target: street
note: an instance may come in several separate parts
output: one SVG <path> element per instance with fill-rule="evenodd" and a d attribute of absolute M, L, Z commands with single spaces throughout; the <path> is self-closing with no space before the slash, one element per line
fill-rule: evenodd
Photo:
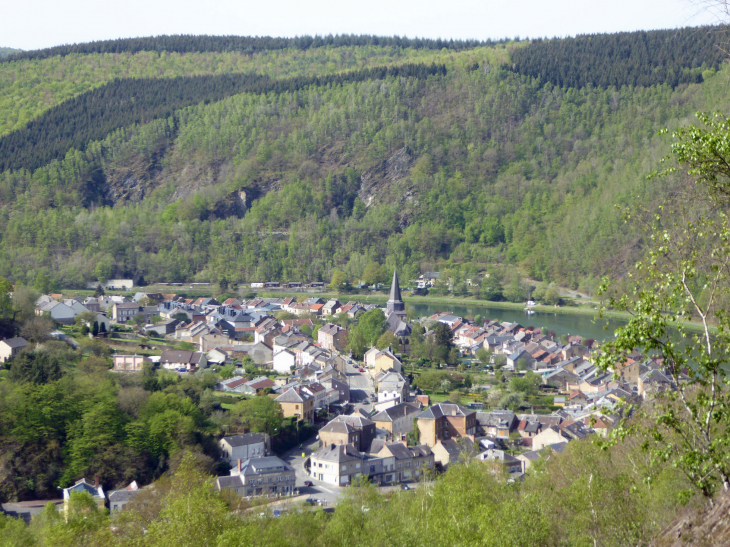
<path fill-rule="evenodd" d="M 312 437 L 303 443 L 302 448 L 296 448 L 289 451 L 281 457 L 285 461 L 294 467 L 296 476 L 296 486 L 299 490 L 301 499 L 307 497 L 318 500 L 324 500 L 328 506 L 333 505 L 344 489 L 336 486 L 319 481 L 308 475 L 304 469 L 304 464 L 311 454 L 319 449 L 319 442 L 317 437 Z M 368 372 L 360 373 L 354 361 L 347 365 L 347 375 L 350 388 L 350 395 L 351 403 L 355 409 L 362 408 L 368 411 L 372 410 L 373 406 L 374 389 L 372 380 Z M 310 487 L 304 485 L 305 481 L 311 481 L 314 485 Z M 369 403 L 363 403 L 366 399 Z"/>
<path fill-rule="evenodd" d="M 357 365 L 353 360 L 346 365 L 348 381 L 350 388 L 350 398 L 354 409 L 361 408 L 369 412 L 373 409 L 373 399 L 375 395 L 373 382 L 368 372 L 360 373 Z M 366 399 L 369 403 L 363 403 Z"/>

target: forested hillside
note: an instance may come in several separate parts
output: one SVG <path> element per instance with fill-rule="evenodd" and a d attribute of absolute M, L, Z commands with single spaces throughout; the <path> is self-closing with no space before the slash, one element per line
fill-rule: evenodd
<path fill-rule="evenodd" d="M 645 32 L 628 32 L 598 35 L 585 35 L 564 39 L 538 40 L 513 55 L 513 67 L 516 72 L 538 78 L 557 86 L 578 87 L 589 85 L 605 87 L 626 85 L 643 86 L 666 84 L 675 87 L 680 84 L 699 83 L 703 81 L 703 71 L 718 69 L 727 57 L 726 44 L 729 36 L 726 28 L 719 27 L 704 27 Z"/>
<path fill-rule="evenodd" d="M 0 81 L 17 92 L 2 108 L 11 108 L 38 93 L 21 75 L 25 69 L 39 76 L 50 90 L 45 101 L 30 100 L 24 117 L 4 123 L 15 131 L 0 139 L 5 170 L 0 176 L 0 275 L 31 283 L 40 278 L 62 286 L 79 286 L 90 280 L 142 274 L 148 281 L 290 279 L 328 280 L 334 268 L 342 269 L 352 282 L 360 279 L 368 262 L 401 267 L 405 279 L 441 263 L 467 274 L 503 263 L 535 278 L 586 287 L 609 270 L 621 274 L 641 249 L 642 240 L 624 224 L 614 205 L 651 204 L 663 198 L 673 182 L 646 182 L 668 145 L 656 131 L 688 122 L 696 111 L 728 108 L 727 74 L 708 39 L 695 45 L 696 28 L 671 37 L 653 32 L 590 38 L 634 50 L 634 43 L 644 44 L 639 62 L 605 54 L 595 65 L 617 76 L 604 83 L 557 77 L 591 71 L 585 56 L 565 54 L 577 47 L 564 41 L 486 45 L 459 43 L 439 49 L 431 43 L 364 40 L 317 45 L 228 46 L 212 38 L 187 43 L 182 37 L 78 46 L 0 64 Z M 178 52 L 208 47 L 225 53 L 176 53 L 140 51 L 163 43 Z M 529 66 L 550 66 L 549 75 L 530 74 Z M 402 68 L 368 72 L 363 68 L 393 65 Z M 155 99 L 161 89 L 170 94 L 164 102 Z M 657 66 L 649 81 L 638 76 Z M 135 105 L 127 108 L 119 101 L 122 95 Z"/>
<path fill-rule="evenodd" d="M 3 58 L 12 55 L 16 54 L 21 53 L 21 50 L 12 48 L 4 47 L 0 47 L 0 58 Z"/>

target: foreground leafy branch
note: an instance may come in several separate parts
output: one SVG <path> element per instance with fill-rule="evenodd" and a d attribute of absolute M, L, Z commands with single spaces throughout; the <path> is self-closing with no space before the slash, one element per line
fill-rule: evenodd
<path fill-rule="evenodd" d="M 728 304 L 728 289 L 730 285 L 730 221 L 726 212 L 730 189 L 730 145 L 728 120 L 697 114 L 704 127 L 686 127 L 675 132 L 671 155 L 666 159 L 677 163 L 658 174 L 663 177 L 684 174 L 696 183 L 695 192 L 671 198 L 650 221 L 651 247 L 645 259 L 637 264 L 631 278 L 635 286 L 627 293 L 610 295 L 608 305 L 632 314 L 629 323 L 616 331 L 615 339 L 607 344 L 597 362 L 604 370 L 615 369 L 637 351 L 659 364 L 673 384 L 666 389 L 651 394 L 634 425 L 628 427 L 626 421 L 614 432 L 617 439 L 630 434 L 642 434 L 645 449 L 656 459 L 670 462 L 682 470 L 694 486 L 709 498 L 720 485 L 730 491 L 730 455 L 727 449 L 730 439 L 730 384 L 726 371 L 730 346 Z M 601 289 L 606 294 L 610 284 L 606 281 Z"/>

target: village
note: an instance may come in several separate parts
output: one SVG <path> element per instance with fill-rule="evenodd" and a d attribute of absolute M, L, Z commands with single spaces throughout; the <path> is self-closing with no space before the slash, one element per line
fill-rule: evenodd
<path fill-rule="evenodd" d="M 36 315 L 53 319 L 58 328 L 50 335 L 75 346 L 78 333 L 100 341 L 121 340 L 110 356 L 115 374 L 140 374 L 148 367 L 187 377 L 215 370 L 219 377 L 213 389 L 224 398 L 270 398 L 280 406 L 282 416 L 296 425 L 296 440 L 278 454 L 272 447 L 272 435 L 262 431 L 241 431 L 219 439 L 220 457 L 231 471 L 216 478 L 216 489 L 229 489 L 247 498 L 291 499 L 324 505 L 334 503 L 342 490 L 367 479 L 380 487 L 409 489 L 429 481 L 458 461 L 481 460 L 507 481 L 521 481 L 536 461 L 564 452 L 568 445 L 594 435 L 604 436 L 624 414 L 626 403 L 637 405 L 653 393 L 674 387 L 670 378 L 652 359 L 631 359 L 606 372 L 591 363 L 599 344 L 576 337 L 560 340 L 541 329 L 483 319 L 478 322 L 444 312 L 409 321 L 395 271 L 384 310 L 375 305 L 322 299 L 317 296 L 217 300 L 209 296 L 190 300 L 175 294 L 143 293 L 66 298 L 59 294 L 43 295 L 36 303 Z M 416 332 L 424 340 L 447 337 L 446 344 L 458 353 L 459 365 L 418 366 L 410 354 Z M 100 484 L 82 479 L 63 491 L 65 501 L 75 490 L 85 490 L 115 513 L 142 491 L 135 482 L 123 489 L 105 493 Z M 348 340 L 359 320 L 367 314 L 382 314 L 385 347 L 373 346 L 355 356 Z M 30 345 L 21 337 L 0 341 L 0 364 L 11 359 Z M 32 501 L 23 507 L 5 504 L 4 511 L 33 511 Z M 426 377 L 442 374 L 438 385 L 428 385 Z"/>

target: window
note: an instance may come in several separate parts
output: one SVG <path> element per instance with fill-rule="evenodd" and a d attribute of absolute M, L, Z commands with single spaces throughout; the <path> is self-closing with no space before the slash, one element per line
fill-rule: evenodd
<path fill-rule="evenodd" d="M 299 405 L 297 405 L 299 404 L 295 405 L 295 410 L 298 410 L 299 409 Z"/>
<path fill-rule="evenodd" d="M 406 462 L 406 468 L 410 468 L 411 466 L 411 462 Z"/>
<path fill-rule="evenodd" d="M 357 463 L 355 467 L 357 468 L 355 469 L 360 469 L 361 466 L 360 463 Z"/>

